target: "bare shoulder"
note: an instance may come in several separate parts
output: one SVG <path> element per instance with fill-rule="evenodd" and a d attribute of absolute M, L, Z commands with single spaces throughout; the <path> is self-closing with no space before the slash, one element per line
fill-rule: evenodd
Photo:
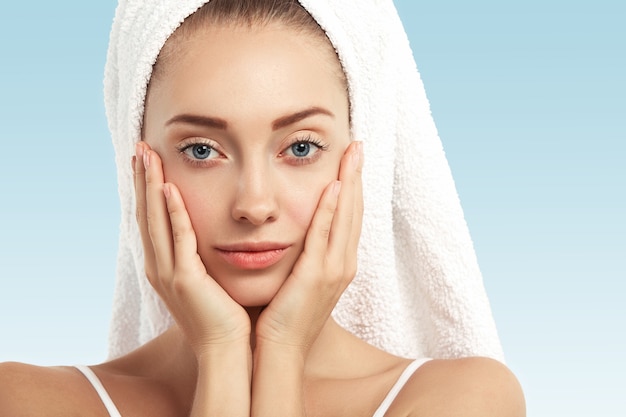
<path fill-rule="evenodd" d="M 42 416 L 53 417 L 109 417 L 108 412 L 97 392 L 80 371 L 73 367 L 44 367 L 12 362 L 0 363 L 0 416 L 23 417 L 38 417 Z M 121 370 L 107 364 L 102 364 L 91 367 L 122 415 L 161 417 L 179 415 L 182 406 L 170 389 L 155 378 L 142 376 L 125 369 Z"/>
<path fill-rule="evenodd" d="M 477 357 L 451 360 L 434 360 L 426 363 L 416 372 L 402 390 L 389 411 L 389 416 L 455 416 L 462 415 L 468 417 L 476 416 L 485 417 L 522 417 L 526 415 L 524 396 L 518 380 L 506 366 L 493 359 Z"/>
<path fill-rule="evenodd" d="M 90 401 L 94 401 L 93 394 L 88 386 L 81 380 L 82 376 L 74 369 L 69 367 L 44 367 L 12 362 L 0 363 L 0 415 L 22 417 L 46 415 L 51 416 L 101 416 L 97 407 L 92 414 L 85 411 L 95 407 L 85 407 Z"/>

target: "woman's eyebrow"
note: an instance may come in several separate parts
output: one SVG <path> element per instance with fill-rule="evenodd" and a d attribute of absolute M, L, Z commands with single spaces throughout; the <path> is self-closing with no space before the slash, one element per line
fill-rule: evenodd
<path fill-rule="evenodd" d="M 225 130 L 228 125 L 226 121 L 222 119 L 213 117 L 196 115 L 190 114 L 181 114 L 173 117 L 166 122 L 165 125 L 166 126 L 176 123 L 181 123 L 188 124 L 197 125 L 205 127 L 214 128 Z"/>
<path fill-rule="evenodd" d="M 178 123 L 189 124 L 225 130 L 228 125 L 227 121 L 219 118 L 207 116 L 190 114 L 179 114 L 169 119 L 165 124 L 165 126 Z M 284 116 L 277 119 L 272 122 L 272 129 L 277 130 L 298 122 L 309 117 L 316 115 L 326 115 L 332 118 L 336 116 L 330 111 L 321 107 L 313 107 Z"/>
<path fill-rule="evenodd" d="M 312 116 L 320 114 L 330 116 L 328 117 L 335 118 L 334 114 L 330 111 L 324 108 L 320 107 L 313 107 L 291 114 L 281 117 L 275 120 L 272 124 L 272 129 L 275 130 L 288 126 L 302 120 Z"/>

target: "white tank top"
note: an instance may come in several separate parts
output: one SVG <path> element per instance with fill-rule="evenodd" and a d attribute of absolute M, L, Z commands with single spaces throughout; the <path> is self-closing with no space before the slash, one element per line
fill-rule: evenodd
<path fill-rule="evenodd" d="M 76 368 L 83 373 L 83 374 L 95 389 L 100 398 L 108 412 L 110 417 L 122 417 L 113 402 L 108 393 L 97 376 L 89 367 L 81 365 L 77 365 Z"/>
<path fill-rule="evenodd" d="M 408 365 L 390 390 L 387 395 L 373 415 L 373 417 L 383 417 L 388 410 L 399 393 L 417 369 L 430 360 L 430 358 L 421 358 L 415 360 Z"/>
<path fill-rule="evenodd" d="M 427 358 L 422 358 L 415 360 L 408 365 L 388 393 L 372 417 L 383 417 L 401 390 L 418 368 L 431 359 Z M 77 365 L 76 367 L 87 379 L 96 391 L 108 412 L 110 417 L 122 417 L 106 390 L 99 379 L 91 369 L 87 366 Z"/>

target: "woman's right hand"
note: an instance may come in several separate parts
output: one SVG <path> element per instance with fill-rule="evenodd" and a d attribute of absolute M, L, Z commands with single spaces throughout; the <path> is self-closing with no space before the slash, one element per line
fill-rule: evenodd
<path fill-rule="evenodd" d="M 223 347 L 244 342 L 249 345 L 249 340 L 251 328 L 249 316 L 209 275 L 197 251 L 196 236 L 179 190 L 174 184 L 165 183 L 161 161 L 157 153 L 144 142 L 139 142 L 136 148 L 136 154 L 133 160 L 134 181 L 137 204 L 136 214 L 144 249 L 145 269 L 148 280 L 163 300 L 197 356 L 217 347 Z"/>

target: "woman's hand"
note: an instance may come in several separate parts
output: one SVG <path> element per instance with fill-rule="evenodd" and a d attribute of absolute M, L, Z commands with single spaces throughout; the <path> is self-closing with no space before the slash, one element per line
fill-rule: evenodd
<path fill-rule="evenodd" d="M 146 275 L 151 284 L 166 304 L 170 312 L 185 335 L 196 356 L 202 356 L 206 351 L 216 347 L 245 342 L 249 347 L 250 327 L 249 317 L 243 308 L 238 304 L 209 276 L 197 250 L 196 236 L 180 193 L 175 185 L 164 182 L 163 172 L 160 158 L 145 142 L 139 142 L 133 163 L 135 190 L 137 202 L 137 218 L 143 243 Z"/>
<path fill-rule="evenodd" d="M 163 172 L 160 157 L 142 142 L 137 145 L 137 151 L 133 162 L 135 189 L 137 201 L 137 217 L 144 249 L 146 274 L 151 284 L 166 304 L 195 354 L 198 365 L 198 375 L 191 416 L 197 417 L 220 415 L 249 416 L 250 404 L 251 355 L 250 348 L 250 320 L 245 310 L 230 297 L 209 275 L 197 252 L 196 236 L 181 196 L 176 186 L 164 183 Z"/>
<path fill-rule="evenodd" d="M 362 144 L 357 142 L 350 145 L 343 156 L 339 172 L 339 180 L 330 184 L 323 193 L 308 230 L 303 251 L 287 279 L 271 302 L 263 311 L 257 321 L 252 382 L 251 415 L 262 417 L 267 416 L 305 416 L 304 393 L 304 370 L 308 352 L 322 330 L 341 295 L 356 274 L 356 255 L 361 226 L 363 205 L 361 180 L 362 158 Z"/>
<path fill-rule="evenodd" d="M 361 142 L 353 142 L 347 149 L 342 159 L 339 174 L 339 180 L 329 184 L 323 193 L 308 230 L 303 251 L 294 266 L 290 275 L 272 301 L 264 310 L 259 318 L 256 328 L 256 345 L 266 343 L 299 349 L 301 353 L 305 355 L 318 336 L 341 295 L 355 276 L 357 267 L 357 248 L 361 230 L 363 206 L 361 174 L 363 157 Z"/>

